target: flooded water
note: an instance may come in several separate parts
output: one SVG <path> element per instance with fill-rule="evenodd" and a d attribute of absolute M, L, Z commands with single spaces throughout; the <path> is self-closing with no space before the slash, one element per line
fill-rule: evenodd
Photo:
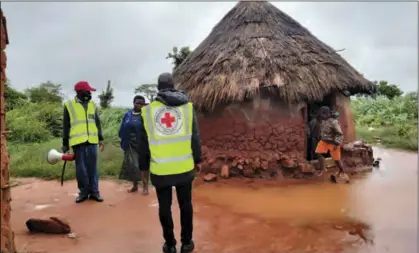
<path fill-rule="evenodd" d="M 214 185 L 210 185 L 196 192 L 197 196 L 203 196 L 212 203 L 218 204 L 236 213 L 249 214 L 265 219 L 285 220 L 291 224 L 298 224 L 313 225 L 321 223 L 333 223 L 339 225 L 359 222 L 371 227 L 371 231 L 367 231 L 373 239 L 375 245 L 366 249 L 358 249 L 358 252 L 417 252 L 417 246 L 418 234 L 417 230 L 418 220 L 418 184 L 417 154 L 375 148 L 375 156 L 384 159 L 379 168 L 375 169 L 371 174 L 354 181 L 350 184 L 341 184 L 337 185 L 328 183 L 291 186 L 280 188 L 259 188 L 255 190 L 249 189 L 225 187 L 220 188 Z M 213 194 L 218 191 L 221 194 Z"/>
<path fill-rule="evenodd" d="M 194 195 L 195 224 L 194 237 L 197 247 L 195 252 L 204 253 L 316 253 L 350 253 L 354 252 L 361 253 L 385 252 L 394 253 L 417 253 L 417 229 L 418 195 L 417 154 L 391 150 L 375 149 L 375 156 L 382 158 L 381 167 L 372 173 L 349 184 L 332 184 L 328 182 L 316 184 L 307 184 L 282 187 L 263 187 L 259 181 L 239 187 L 223 182 L 200 184 L 195 188 Z M 12 220 L 16 235 L 16 244 L 23 250 L 48 253 L 58 252 L 71 253 L 99 252 L 104 253 L 156 253 L 161 252 L 162 237 L 157 215 L 158 206 L 154 192 L 149 196 L 145 197 L 138 194 L 127 194 L 124 189 L 130 186 L 108 181 L 101 181 L 101 190 L 105 199 L 104 203 L 87 202 L 80 205 L 74 204 L 75 181 L 67 183 L 61 188 L 57 182 L 44 182 L 35 180 L 13 189 L 13 207 Z M 44 218 L 51 216 L 58 216 L 68 220 L 78 239 L 70 239 L 65 236 L 37 235 L 28 235 L 24 223 L 29 218 Z M 173 211 L 177 236 L 179 234 L 179 213 L 175 201 Z"/>

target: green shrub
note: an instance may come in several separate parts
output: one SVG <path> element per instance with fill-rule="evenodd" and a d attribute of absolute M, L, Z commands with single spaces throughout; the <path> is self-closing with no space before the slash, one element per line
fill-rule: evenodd
<path fill-rule="evenodd" d="M 119 143 L 119 138 L 118 133 L 120 125 L 121 122 L 124 115 L 127 111 L 129 109 L 123 108 L 108 108 L 110 109 L 105 109 L 100 112 L 100 116 L 102 125 L 102 129 L 104 138 L 107 142 L 114 143 L 114 144 Z"/>
<path fill-rule="evenodd" d="M 351 104 L 357 129 L 358 138 L 361 138 L 369 142 L 373 142 L 375 137 L 380 138 L 382 144 L 388 147 L 401 148 L 411 150 L 418 150 L 418 106 L 417 93 L 409 93 L 404 96 L 396 97 L 391 100 L 385 97 L 378 97 L 375 99 L 366 97 L 362 97 L 354 99 Z"/>
<path fill-rule="evenodd" d="M 26 112 L 22 109 L 16 109 L 8 112 L 6 120 L 7 128 L 10 132 L 7 137 L 11 141 L 23 143 L 32 142 L 41 142 L 49 140 L 52 136 L 47 127 L 47 123 L 39 120 L 34 114 L 30 114 Z"/>

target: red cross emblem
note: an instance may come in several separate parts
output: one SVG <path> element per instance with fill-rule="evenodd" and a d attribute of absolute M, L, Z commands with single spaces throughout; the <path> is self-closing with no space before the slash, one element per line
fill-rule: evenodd
<path fill-rule="evenodd" d="M 166 125 L 167 128 L 171 128 L 173 126 L 172 123 L 174 123 L 176 120 L 174 116 L 170 116 L 172 115 L 168 112 L 167 112 L 163 115 L 165 116 L 161 118 L 161 123 Z"/>

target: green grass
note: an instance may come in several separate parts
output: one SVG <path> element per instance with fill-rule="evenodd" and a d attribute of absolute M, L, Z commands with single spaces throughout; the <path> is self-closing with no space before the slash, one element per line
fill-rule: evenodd
<path fill-rule="evenodd" d="M 357 135 L 357 139 L 362 139 L 370 143 L 375 144 L 377 139 L 380 139 L 380 144 L 386 147 L 406 150 L 413 151 L 418 151 L 418 135 L 413 133 L 409 136 L 405 137 L 401 137 L 397 135 L 397 129 L 389 127 L 385 128 L 381 128 L 370 130 L 366 127 L 357 127 L 356 130 Z"/>
<path fill-rule="evenodd" d="M 61 176 L 62 162 L 54 165 L 51 165 L 46 162 L 46 155 L 49 150 L 53 148 L 60 150 L 61 144 L 61 139 L 56 138 L 49 141 L 41 143 L 26 144 L 8 143 L 8 150 L 10 154 L 10 172 L 12 177 L 36 177 L 46 179 L 59 179 Z M 117 145 L 112 144 L 105 145 L 105 151 L 99 154 L 98 163 L 99 172 L 101 177 L 117 177 L 119 173 L 122 164 L 123 154 L 122 150 Z M 66 180 L 75 178 L 75 171 L 74 162 L 69 162 L 66 167 L 65 178 Z"/>

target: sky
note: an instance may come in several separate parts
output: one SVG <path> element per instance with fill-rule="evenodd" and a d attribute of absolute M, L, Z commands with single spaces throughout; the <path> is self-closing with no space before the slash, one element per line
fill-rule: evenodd
<path fill-rule="evenodd" d="M 107 80 L 111 80 L 115 97 L 113 105 L 126 107 L 131 105 L 135 87 L 145 83 L 156 83 L 158 74 L 172 71 L 171 61 L 165 58 L 174 46 L 190 46 L 193 50 L 210 33 L 212 29 L 235 4 L 235 2 L 160 2 L 90 3 L 76 2 L 72 3 L 44 2 L 33 3 L 27 2 L 2 2 L 2 8 L 7 20 L 10 43 L 7 48 L 7 75 L 13 87 L 22 90 L 39 84 L 48 80 L 62 84 L 66 98 L 73 97 L 73 86 L 77 81 L 86 80 L 99 90 L 96 95 L 107 86 Z M 418 2 L 360 2 L 342 3 L 320 2 L 273 2 L 274 5 L 295 19 L 312 32 L 318 38 L 336 50 L 346 49 L 339 53 L 353 66 L 369 80 L 384 80 L 399 85 L 403 91 L 416 91 L 418 83 Z"/>

